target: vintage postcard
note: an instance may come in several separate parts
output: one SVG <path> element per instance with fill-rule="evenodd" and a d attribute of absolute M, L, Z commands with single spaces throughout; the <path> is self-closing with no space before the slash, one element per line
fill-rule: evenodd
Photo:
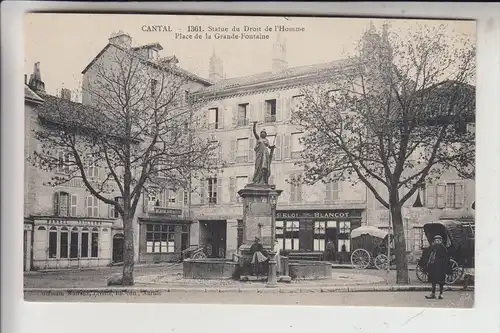
<path fill-rule="evenodd" d="M 26 301 L 276 304 L 472 308 L 474 304 L 476 54 L 476 22 L 367 18 L 176 15 L 67 14 L 32 13 L 25 15 L 25 73 L 24 293 Z"/>

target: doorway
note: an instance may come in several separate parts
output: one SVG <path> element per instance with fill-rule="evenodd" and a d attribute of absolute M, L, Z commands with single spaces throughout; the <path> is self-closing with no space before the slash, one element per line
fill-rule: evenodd
<path fill-rule="evenodd" d="M 333 241 L 336 247 L 337 247 L 338 240 L 337 237 L 337 229 L 338 228 L 334 227 L 327 226 L 326 229 L 325 234 L 326 242 L 330 241 L 329 240 Z"/>
<path fill-rule="evenodd" d="M 226 238 L 227 234 L 226 227 L 227 224 L 226 221 L 205 221 L 206 229 L 205 228 L 206 235 L 206 250 L 208 258 L 225 258 L 226 250 Z"/>
<path fill-rule="evenodd" d="M 112 259 L 113 263 L 122 263 L 123 261 L 123 247 L 124 241 L 123 234 L 115 234 L 113 237 L 113 242 Z"/>

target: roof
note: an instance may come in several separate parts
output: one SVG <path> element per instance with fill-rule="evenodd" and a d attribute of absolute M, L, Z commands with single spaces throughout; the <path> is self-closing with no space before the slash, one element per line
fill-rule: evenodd
<path fill-rule="evenodd" d="M 378 238 L 384 239 L 387 235 L 388 233 L 385 231 L 373 226 L 362 226 L 352 230 L 351 234 L 351 238 L 355 238 L 365 234 Z"/>
<path fill-rule="evenodd" d="M 155 43 L 151 43 L 145 44 L 140 46 L 132 47 L 133 50 L 137 50 L 149 48 L 154 48 L 158 50 L 163 50 L 163 47 L 157 42 L 153 42 Z"/>
<path fill-rule="evenodd" d="M 130 54 L 143 60 L 147 64 L 154 67 L 159 68 L 165 68 L 160 64 L 156 62 L 146 59 L 122 47 L 112 44 L 108 43 L 93 59 L 84 69 L 81 73 L 85 74 L 90 68 L 102 55 L 108 48 L 112 46 L 122 51 Z M 168 67 L 169 70 L 173 70 L 178 72 L 179 74 L 184 75 L 195 81 L 197 81 L 206 85 L 210 85 L 213 83 L 208 80 L 186 70 L 178 66 L 173 67 Z M 132 50 L 137 49 L 137 48 L 132 48 Z M 151 44 L 146 44 L 149 45 Z"/>
<path fill-rule="evenodd" d="M 199 90 L 196 92 L 201 94 L 223 92 L 223 91 L 244 86 L 268 82 L 314 75 L 324 75 L 331 74 L 332 71 L 336 71 L 349 65 L 349 59 L 343 59 L 325 63 L 290 68 L 275 72 L 265 72 L 247 76 L 225 79 L 218 82 L 208 87 Z"/>
<path fill-rule="evenodd" d="M 24 88 L 25 100 L 36 103 L 43 103 L 44 100 L 37 95 L 34 91 L 30 89 L 28 85 L 25 84 Z"/>

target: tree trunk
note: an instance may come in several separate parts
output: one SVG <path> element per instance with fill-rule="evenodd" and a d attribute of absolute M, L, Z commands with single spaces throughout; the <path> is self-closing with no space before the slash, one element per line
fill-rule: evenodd
<path fill-rule="evenodd" d="M 124 233 L 123 256 L 123 266 L 122 285 L 127 286 L 134 285 L 134 278 L 133 274 L 134 268 L 134 237 L 133 218 L 129 216 L 127 211 L 123 219 Z"/>
<path fill-rule="evenodd" d="M 394 244 L 395 248 L 394 251 L 396 264 L 397 276 L 397 284 L 409 284 L 408 263 L 408 259 L 406 253 L 406 243 L 401 209 L 400 205 L 397 201 L 396 203 L 391 203 L 391 212 L 394 240 Z"/>

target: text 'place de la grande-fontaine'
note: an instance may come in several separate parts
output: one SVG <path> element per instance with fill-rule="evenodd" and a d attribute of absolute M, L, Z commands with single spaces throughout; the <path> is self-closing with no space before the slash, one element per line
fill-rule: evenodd
<path fill-rule="evenodd" d="M 303 149 L 300 139 L 304 134 L 291 120 L 294 109 L 302 100 L 301 88 L 311 83 L 331 80 L 347 63 L 341 60 L 292 68 L 288 66 L 286 40 L 281 37 L 271 40 L 273 53 L 267 66 L 272 70 L 243 77 L 227 78 L 224 72 L 224 60 L 217 55 L 216 49 L 207 51 L 208 79 L 182 69 L 182 59 L 167 53 L 159 43 L 136 45 L 128 34 L 120 31 L 111 35 L 108 42 L 82 72 L 82 83 L 91 80 L 96 62 L 104 59 L 117 50 L 145 59 L 144 66 L 153 66 L 158 63 L 176 66 L 189 80 L 183 88 L 183 95 L 202 96 L 207 102 L 203 109 L 207 125 L 201 130 L 220 145 L 218 156 L 227 163 L 222 171 L 210 179 L 192 179 L 191 189 L 165 189 L 144 193 L 134 218 L 135 263 L 178 262 L 187 248 L 203 248 L 209 258 L 232 258 L 243 242 L 242 224 L 242 199 L 237 193 L 252 180 L 255 161 L 253 123 L 258 121 L 259 131 L 265 129 L 269 140 L 275 147 L 269 183 L 282 192 L 277 203 L 275 233 L 279 248 L 298 258 L 315 260 L 323 254 L 328 241 L 333 241 L 338 253 L 345 253 L 346 262 L 351 250 L 350 241 L 351 230 L 366 225 L 389 229 L 389 211 L 375 199 L 370 190 L 361 182 L 354 185 L 341 181 L 304 186 L 291 181 L 303 171 L 296 165 Z M 45 184 L 54 174 L 66 172 L 65 168 L 48 172 L 36 168 L 27 159 L 25 166 L 24 243 L 24 271 L 76 267 L 102 267 L 123 261 L 123 222 L 115 208 L 90 195 L 79 177 L 55 187 Z M 422 228 L 427 221 L 443 219 L 474 220 L 475 183 L 450 171 L 443 174 L 439 180 L 421 187 L 403 206 L 403 215 L 407 250 L 417 259 L 428 243 Z M 40 126 L 36 113 L 37 108 L 59 101 L 84 108 L 92 103 L 83 91 L 81 104 L 64 88 L 57 97 L 45 92 L 43 63 L 36 63 L 32 74 L 25 81 L 25 156 L 40 148 L 32 130 Z M 103 177 L 97 166 L 86 164 L 88 176 Z M 379 32 L 367 30 L 363 39 Z"/>

